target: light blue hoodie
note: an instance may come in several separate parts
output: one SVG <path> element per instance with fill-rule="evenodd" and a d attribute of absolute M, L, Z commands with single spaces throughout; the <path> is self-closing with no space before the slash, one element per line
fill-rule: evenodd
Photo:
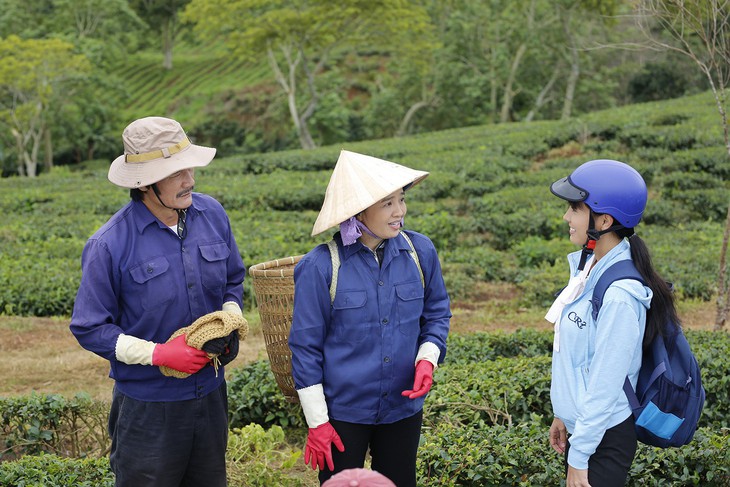
<path fill-rule="evenodd" d="M 551 400 L 555 417 L 562 420 L 571 436 L 568 464 L 576 469 L 587 469 L 589 459 L 601 441 L 606 430 L 626 420 L 632 413 L 622 387 L 627 375 L 635 388 L 642 357 L 642 343 L 646 320 L 646 312 L 650 305 L 652 290 L 637 281 L 628 279 L 614 282 L 605 293 L 603 304 L 596 322 L 592 318 L 591 297 L 596 283 L 605 270 L 617 261 L 631 259 L 629 242 L 623 240 L 595 264 L 589 275 L 583 292 L 576 300 L 565 306 L 560 316 L 559 351 L 553 353 L 552 367 Z M 567 255 L 572 276 L 576 275 L 580 251 Z"/>

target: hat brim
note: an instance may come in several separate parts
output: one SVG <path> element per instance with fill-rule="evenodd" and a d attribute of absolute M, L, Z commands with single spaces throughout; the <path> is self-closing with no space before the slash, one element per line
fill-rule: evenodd
<path fill-rule="evenodd" d="M 556 196 L 569 202 L 581 202 L 586 200 L 588 196 L 588 192 L 572 183 L 569 176 L 568 177 L 562 178 L 551 184 L 550 191 Z"/>
<path fill-rule="evenodd" d="M 183 150 L 166 158 L 158 158 L 143 162 L 126 162 L 126 153 L 118 157 L 113 161 L 109 169 L 108 178 L 113 184 L 125 188 L 137 188 L 151 185 L 179 171 L 190 168 L 207 166 L 212 160 L 216 153 L 216 149 L 192 144 Z"/>
<path fill-rule="evenodd" d="M 428 176 L 428 172 L 415 170 L 387 161 L 373 157 L 342 150 L 328 185 L 322 207 L 313 227 L 311 235 L 315 236 L 335 226 L 365 210 L 374 204 L 401 188 L 412 187 L 419 183 Z"/>

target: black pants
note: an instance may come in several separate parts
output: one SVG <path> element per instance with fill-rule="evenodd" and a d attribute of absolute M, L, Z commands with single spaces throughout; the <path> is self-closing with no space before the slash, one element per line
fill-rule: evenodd
<path fill-rule="evenodd" d="M 115 389 L 109 417 L 109 431 L 112 442 L 110 457 L 111 468 L 115 475 L 117 487 L 173 487 L 192 486 L 221 487 L 226 485 L 226 473 L 225 456 L 228 432 L 227 417 L 227 396 L 226 383 L 219 388 L 201 399 L 170 402 L 151 402 L 139 401 L 123 395 Z"/>
<path fill-rule="evenodd" d="M 319 480 L 322 484 L 333 475 L 343 470 L 353 468 L 363 468 L 368 448 L 371 456 L 371 468 L 387 477 L 398 487 L 416 487 L 416 457 L 419 443 L 423 412 L 421 411 L 415 415 L 395 423 L 374 425 L 349 423 L 330 419 L 330 422 L 341 438 L 345 447 L 345 451 L 341 453 L 336 447 L 332 447 L 335 472 L 326 469 L 319 472 Z"/>
<path fill-rule="evenodd" d="M 631 465 L 637 449 L 637 439 L 633 414 L 628 419 L 609 429 L 605 433 L 595 452 L 590 456 L 588 464 L 588 480 L 592 487 L 621 487 L 625 485 Z M 565 467 L 566 473 L 568 467 L 567 460 L 570 443 L 568 438 L 565 453 Z"/>

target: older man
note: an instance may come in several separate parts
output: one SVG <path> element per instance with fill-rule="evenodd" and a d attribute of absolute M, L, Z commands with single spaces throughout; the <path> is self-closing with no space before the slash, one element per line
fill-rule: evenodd
<path fill-rule="evenodd" d="M 215 149 L 191 144 L 179 122 L 167 118 L 149 117 L 134 121 L 123 131 L 124 154 L 114 160 L 107 175 L 111 182 L 130 191 L 131 200 L 89 239 L 82 253 L 82 277 L 69 327 L 82 346 L 108 360 L 115 383 L 108 427 L 112 441 L 110 461 L 118 486 L 176 486 L 189 485 L 222 486 L 226 484 L 225 453 L 227 438 L 227 396 L 223 370 L 214 370 L 206 352 L 187 345 L 184 335 L 167 342 L 172 333 L 209 313 L 221 310 L 241 314 L 245 270 L 224 207 L 210 196 L 194 192 L 194 168 L 208 165 L 214 157 Z M 237 335 L 232 333 L 220 361 L 229 362 L 237 352 Z M 160 372 L 160 365 L 188 374 L 185 378 L 170 377 Z"/>

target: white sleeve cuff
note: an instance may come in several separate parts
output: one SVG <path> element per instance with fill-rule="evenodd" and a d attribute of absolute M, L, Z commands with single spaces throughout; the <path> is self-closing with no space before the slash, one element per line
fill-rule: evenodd
<path fill-rule="evenodd" d="M 239 316 L 243 316 L 242 310 L 241 309 L 237 303 L 233 301 L 227 301 L 229 302 L 225 302 L 222 306 L 222 311 L 233 313 L 238 315 Z"/>
<path fill-rule="evenodd" d="M 117 360 L 124 363 L 132 365 L 136 364 L 147 365 L 152 365 L 152 358 L 154 349 L 156 345 L 154 342 L 147 341 L 139 338 L 123 334 L 120 334 L 116 343 L 115 352 Z"/>
<path fill-rule="evenodd" d="M 438 366 L 438 362 L 440 355 L 440 350 L 437 345 L 431 342 L 424 342 L 419 348 L 415 361 L 416 365 L 420 360 L 427 360 L 434 365 L 434 371 Z"/>
<path fill-rule="evenodd" d="M 309 428 L 315 428 L 329 421 L 328 410 L 322 384 L 321 383 L 297 390 L 300 402 Z"/>

